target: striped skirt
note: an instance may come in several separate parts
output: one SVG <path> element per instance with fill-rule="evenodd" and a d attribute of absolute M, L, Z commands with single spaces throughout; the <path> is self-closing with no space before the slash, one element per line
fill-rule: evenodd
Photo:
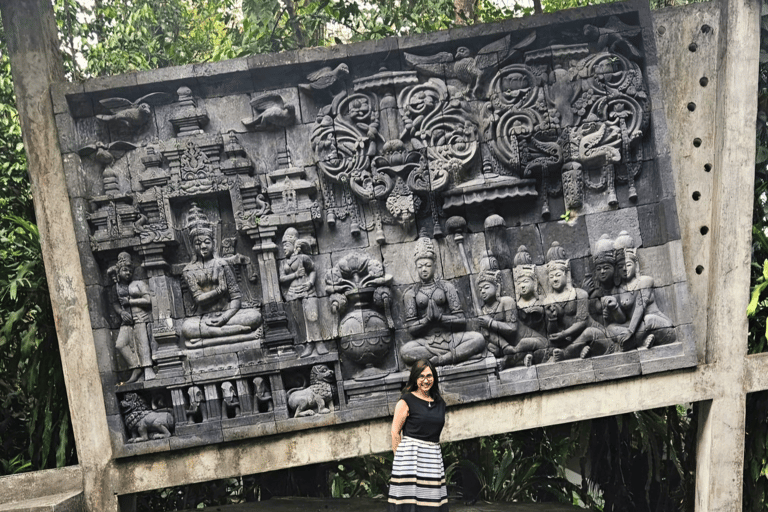
<path fill-rule="evenodd" d="M 444 466 L 440 447 L 438 443 L 423 441 L 404 436 L 395 454 L 388 498 L 388 512 L 448 512 L 448 504 Z"/>

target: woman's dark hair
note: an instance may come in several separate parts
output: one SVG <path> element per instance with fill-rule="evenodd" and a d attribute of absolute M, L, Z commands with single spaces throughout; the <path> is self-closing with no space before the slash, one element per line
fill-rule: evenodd
<path fill-rule="evenodd" d="M 435 367 L 429 360 L 421 359 L 416 361 L 411 368 L 409 378 L 402 392 L 401 397 L 417 389 L 417 380 L 426 367 L 432 371 L 433 379 L 433 384 L 429 391 L 431 398 L 437 402 L 442 400 L 439 390 L 438 379 L 438 375 Z"/>

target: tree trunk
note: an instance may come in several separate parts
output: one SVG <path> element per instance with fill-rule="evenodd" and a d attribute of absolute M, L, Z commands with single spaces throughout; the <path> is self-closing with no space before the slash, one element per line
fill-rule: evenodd
<path fill-rule="evenodd" d="M 303 48 L 307 46 L 307 42 L 300 20 L 297 18 L 295 6 L 293 0 L 285 0 L 286 9 L 289 15 L 289 23 L 294 32 L 299 48 Z"/>
<path fill-rule="evenodd" d="M 454 0 L 455 20 L 457 24 L 462 25 L 472 24 L 475 20 L 475 0 Z"/>

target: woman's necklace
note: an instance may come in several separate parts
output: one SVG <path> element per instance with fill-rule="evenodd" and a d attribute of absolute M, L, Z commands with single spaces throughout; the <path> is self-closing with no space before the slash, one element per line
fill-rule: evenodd
<path fill-rule="evenodd" d="M 420 398 L 428 403 L 428 407 L 432 409 L 434 402 L 429 395 L 425 394 L 422 393 L 420 389 L 418 389 L 415 394 Z"/>

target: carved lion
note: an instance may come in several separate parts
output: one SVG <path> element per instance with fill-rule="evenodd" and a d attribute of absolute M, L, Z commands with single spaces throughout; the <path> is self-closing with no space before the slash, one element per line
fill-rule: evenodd
<path fill-rule="evenodd" d="M 132 443 L 150 440 L 150 431 L 151 433 L 151 439 L 160 439 L 170 437 L 171 435 L 170 429 L 174 427 L 174 418 L 169 409 L 151 410 L 144 399 L 136 393 L 127 393 L 120 404 L 123 409 L 124 422 L 130 436 L 128 442 Z"/>
<path fill-rule="evenodd" d="M 294 418 L 315 415 L 315 410 L 320 414 L 327 414 L 331 412 L 332 400 L 332 384 L 334 381 L 334 373 L 325 365 L 314 365 L 311 370 L 309 387 L 293 388 L 287 392 L 287 399 L 289 409 L 294 411 Z"/>

